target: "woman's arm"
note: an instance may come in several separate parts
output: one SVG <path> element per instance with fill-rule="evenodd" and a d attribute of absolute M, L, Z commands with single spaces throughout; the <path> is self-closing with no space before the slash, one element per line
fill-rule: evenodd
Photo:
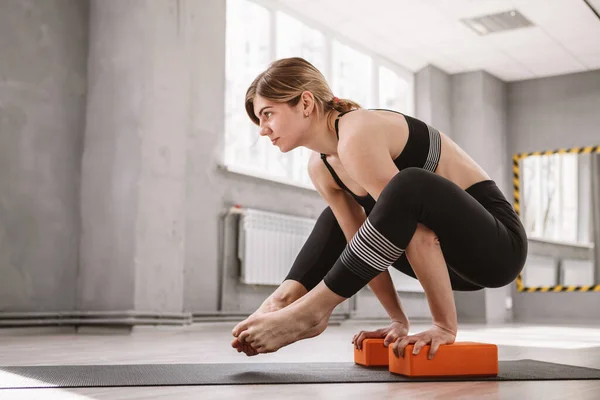
<path fill-rule="evenodd" d="M 408 330 L 409 326 L 409 321 L 404 311 L 397 292 L 390 275 L 389 271 L 384 271 L 370 281 L 369 286 L 376 296 L 390 317 L 392 321 L 402 323 Z"/>
<path fill-rule="evenodd" d="M 309 165 L 309 174 L 317 190 L 329 205 L 335 216 L 343 232 L 347 242 L 349 242 L 364 222 L 366 218 L 364 211 L 349 194 L 337 187 L 337 185 L 322 161 L 319 156 L 312 156 Z M 369 286 L 376 296 L 392 320 L 403 323 L 408 327 L 409 323 L 400 301 L 400 299 L 391 279 L 389 272 L 385 271 L 370 281 Z"/>

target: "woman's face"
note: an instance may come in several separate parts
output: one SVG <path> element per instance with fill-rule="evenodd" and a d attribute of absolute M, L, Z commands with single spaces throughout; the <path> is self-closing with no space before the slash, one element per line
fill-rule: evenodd
<path fill-rule="evenodd" d="M 303 103 L 301 100 L 296 106 L 292 107 L 285 103 L 274 102 L 257 95 L 254 99 L 254 112 L 260 122 L 260 135 L 268 137 L 271 141 L 273 145 L 278 147 L 284 153 L 302 145 L 302 139 L 306 132 L 310 126 L 310 119 L 305 117 Z"/>

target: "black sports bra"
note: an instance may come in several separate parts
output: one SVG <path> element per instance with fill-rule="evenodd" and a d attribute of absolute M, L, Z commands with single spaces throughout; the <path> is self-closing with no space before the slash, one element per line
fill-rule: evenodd
<path fill-rule="evenodd" d="M 441 137 L 438 130 L 413 117 L 408 116 L 396 111 L 384 109 L 370 109 L 373 110 L 388 111 L 403 115 L 407 122 L 409 130 L 407 143 L 399 156 L 393 160 L 399 170 L 411 167 L 417 167 L 425 169 L 432 172 L 436 171 L 439 162 L 441 151 Z M 363 196 L 358 196 L 348 189 L 335 172 L 331 165 L 328 163 L 326 154 L 321 154 L 321 158 L 336 182 L 340 187 L 351 195 L 365 210 L 368 215 L 374 206 L 376 202 L 370 194 Z M 349 110 L 339 114 L 335 121 L 335 131 L 339 141 L 338 121 L 342 116 L 354 110 Z"/>

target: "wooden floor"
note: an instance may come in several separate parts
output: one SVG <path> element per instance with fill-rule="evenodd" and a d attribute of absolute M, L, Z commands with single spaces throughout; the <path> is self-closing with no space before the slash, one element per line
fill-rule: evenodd
<path fill-rule="evenodd" d="M 362 329 L 375 329 L 381 327 L 382 323 L 352 321 L 328 328 L 321 336 L 293 344 L 276 353 L 249 358 L 230 348 L 231 330 L 235 323 L 213 323 L 199 324 L 184 328 L 140 328 L 131 333 L 97 330 L 76 333 L 69 328 L 44 330 L 0 330 L 0 365 L 137 364 L 154 363 L 271 362 L 352 362 L 352 335 Z M 400 383 L 271 385 L 111 388 L 0 390 L 0 399 L 200 399 L 284 399 L 413 398 L 439 399 L 454 398 L 499 399 L 525 398 L 550 400 L 559 399 L 600 399 L 600 381 L 521 381 L 516 382 Z M 529 358 L 566 364 L 600 368 L 600 324 L 595 326 L 549 326 L 515 325 L 489 326 L 461 325 L 458 340 L 476 340 L 499 344 L 501 360 Z M 413 325 L 410 333 L 425 329 L 428 325 Z"/>

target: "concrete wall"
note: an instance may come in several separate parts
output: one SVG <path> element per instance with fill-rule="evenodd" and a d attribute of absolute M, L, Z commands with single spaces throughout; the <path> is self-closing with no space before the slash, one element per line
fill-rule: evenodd
<path fill-rule="evenodd" d="M 79 201 L 80 161 L 84 126 L 88 21 L 88 2 L 75 0 L 5 0 L 0 6 L 0 311 L 38 311 L 71 310 L 75 307 L 79 238 Z"/>
<path fill-rule="evenodd" d="M 600 136 L 598 130 L 600 123 L 600 70 L 510 83 L 508 91 L 509 139 L 509 152 L 511 156 L 515 153 L 594 145 L 600 145 Z"/>
<path fill-rule="evenodd" d="M 509 118 L 508 141 L 509 154 L 563 148 L 599 145 L 600 107 L 600 70 L 511 83 L 508 86 L 508 114 Z M 514 318 L 518 321 L 581 321 L 600 318 L 600 311 L 597 305 L 600 294 L 596 293 L 519 293 L 513 292 Z"/>
<path fill-rule="evenodd" d="M 510 171 L 507 154 L 507 88 L 506 83 L 483 71 L 452 75 L 452 123 L 453 140 L 463 148 L 490 176 L 497 184 L 505 195 L 510 194 L 511 188 L 508 184 L 510 175 Z"/>
<path fill-rule="evenodd" d="M 509 159 L 507 155 L 507 84 L 485 72 L 479 71 L 452 75 L 452 101 L 451 105 L 452 115 L 452 139 L 468 153 L 489 175 L 508 198 L 510 192 L 508 182 L 510 170 Z M 477 292 L 456 292 L 455 296 L 459 318 L 466 321 L 502 322 L 513 318 L 506 306 L 507 299 L 510 295 L 510 285 L 502 288 L 488 289 Z"/>
<path fill-rule="evenodd" d="M 452 80 L 450 75 L 430 64 L 417 73 L 415 79 L 415 113 L 416 117 L 435 127 L 452 138 L 452 110 L 451 106 L 452 92 Z"/>
<path fill-rule="evenodd" d="M 79 307 L 84 310 L 128 310 L 162 312 L 178 312 L 182 311 L 185 214 L 185 179 L 187 135 L 190 125 L 190 71 L 201 63 L 188 52 L 188 36 L 194 33 L 195 25 L 187 23 L 188 18 L 179 14 L 174 2 L 91 1 L 89 68 L 89 85 L 85 145 L 82 162 L 82 228 L 79 282 Z"/>

